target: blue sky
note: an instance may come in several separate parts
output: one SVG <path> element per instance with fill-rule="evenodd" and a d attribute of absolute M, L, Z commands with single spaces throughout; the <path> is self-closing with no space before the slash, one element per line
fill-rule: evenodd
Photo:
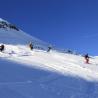
<path fill-rule="evenodd" d="M 0 0 L 0 17 L 7 20 L 12 23 L 16 24 L 18 26 L 23 30 L 28 33 L 42 40 L 52 44 L 60 48 L 70 49 L 75 50 L 82 53 L 88 53 L 92 55 L 98 55 L 98 44 L 97 46 L 98 38 L 98 0 Z"/>

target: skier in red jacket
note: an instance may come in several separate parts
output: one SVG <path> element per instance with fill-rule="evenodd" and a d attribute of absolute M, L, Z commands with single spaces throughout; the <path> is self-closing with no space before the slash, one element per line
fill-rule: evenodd
<path fill-rule="evenodd" d="M 88 64 L 89 64 L 89 57 L 87 53 L 84 57 L 85 59 L 85 63 Z"/>

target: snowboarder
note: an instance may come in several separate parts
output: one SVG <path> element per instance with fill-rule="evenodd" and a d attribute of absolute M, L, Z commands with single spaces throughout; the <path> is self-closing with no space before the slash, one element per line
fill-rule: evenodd
<path fill-rule="evenodd" d="M 31 50 L 33 50 L 33 45 L 31 41 L 29 44 L 30 51 Z"/>
<path fill-rule="evenodd" d="M 89 64 L 89 58 L 90 58 L 87 53 L 86 55 L 84 55 L 86 65 L 87 64 Z"/>
<path fill-rule="evenodd" d="M 4 51 L 5 46 L 4 45 L 3 43 L 0 47 L 0 50 L 1 52 Z"/>
<path fill-rule="evenodd" d="M 47 52 L 51 52 L 49 51 L 53 48 L 50 46 L 48 46 L 48 48 Z"/>

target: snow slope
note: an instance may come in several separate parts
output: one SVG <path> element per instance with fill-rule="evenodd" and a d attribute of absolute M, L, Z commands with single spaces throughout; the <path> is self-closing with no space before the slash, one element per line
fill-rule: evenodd
<path fill-rule="evenodd" d="M 0 53 L 0 78 L 0 97 L 3 98 L 98 98 L 98 91 L 97 93 L 98 87 L 98 64 L 97 66 L 98 62 L 95 58 L 90 61 L 93 64 L 88 65 L 83 63 L 83 58 L 80 56 L 71 55 L 62 53 L 58 53 L 54 51 L 51 51 L 51 53 L 48 53 L 44 51 L 39 51 L 37 50 L 31 51 L 27 49 L 26 49 L 23 51 L 21 50 L 22 48 L 15 46 L 8 46 L 7 47 L 10 47 L 18 50 L 11 53 L 9 48 L 4 53 Z"/>
<path fill-rule="evenodd" d="M 0 53 L 2 58 L 5 58 L 10 60 L 13 61 L 23 64 L 24 64 L 32 68 L 33 67 L 42 68 L 40 69 L 47 70 L 59 73 L 63 75 L 70 75 L 76 77 L 80 77 L 86 80 L 91 81 L 98 81 L 98 61 L 95 59 L 94 58 L 90 59 L 90 63 L 92 64 L 85 64 L 84 62 L 84 58 L 82 56 L 69 54 L 65 53 L 61 53 L 54 51 L 50 51 L 52 52 L 48 53 L 45 51 L 41 50 L 37 50 L 35 49 L 34 51 L 30 51 L 28 47 L 24 46 L 20 46 L 6 45 L 6 49 L 4 53 Z"/>
<path fill-rule="evenodd" d="M 20 30 L 18 31 L 14 29 L 9 28 L 9 22 L 6 21 L 2 19 L 0 19 L 0 21 L 3 21 L 7 23 L 7 24 L 4 28 L 0 28 L 0 43 L 4 43 L 5 45 L 5 50 L 4 52 L 0 52 L 0 98 L 98 98 L 98 57 L 94 57 L 90 58 L 90 64 L 86 64 L 84 63 L 84 59 L 82 56 L 65 53 L 57 52 L 56 50 L 52 50 L 52 51 L 48 53 L 46 52 L 47 44 L 35 38 L 34 38 Z M 33 41 L 35 45 L 37 45 L 41 47 L 45 47 L 45 49 L 43 50 L 34 49 L 33 51 L 30 50 L 27 45 L 28 41 Z"/>

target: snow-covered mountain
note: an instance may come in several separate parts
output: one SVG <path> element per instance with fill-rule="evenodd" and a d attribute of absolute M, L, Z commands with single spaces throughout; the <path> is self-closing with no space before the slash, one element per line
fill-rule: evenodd
<path fill-rule="evenodd" d="M 46 48 L 44 47 L 48 45 L 48 44 L 36 38 L 31 36 L 28 34 L 24 32 L 14 25 L 0 18 L 0 43 L 9 44 L 15 44 L 13 45 L 17 44 L 20 45 L 18 44 L 24 45 L 25 43 L 25 45 L 29 43 L 29 42 L 33 42 L 33 44 L 37 45 L 35 46 L 40 46 L 44 48 Z"/>
<path fill-rule="evenodd" d="M 84 59 L 82 56 L 73 54 L 63 53 L 59 51 L 52 50 L 48 53 L 46 50 L 48 44 L 25 33 L 14 25 L 2 19 L 0 19 L 0 43 L 4 43 L 5 44 L 5 48 L 4 52 L 0 52 L 0 98 L 98 98 L 98 57 L 94 57 L 90 58 L 90 64 L 86 64 L 84 63 Z M 34 49 L 32 52 L 27 46 L 27 43 L 32 40 L 36 46 L 37 45 L 46 48 L 43 50 Z M 9 26 L 11 25 L 12 27 Z"/>

